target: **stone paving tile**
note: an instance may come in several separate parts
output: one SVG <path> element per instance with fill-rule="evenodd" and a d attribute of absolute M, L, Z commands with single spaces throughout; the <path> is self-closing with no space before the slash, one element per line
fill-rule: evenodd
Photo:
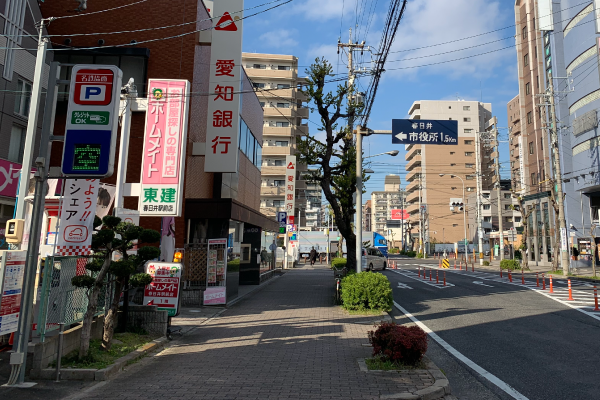
<path fill-rule="evenodd" d="M 373 317 L 349 316 L 333 304 L 333 279 L 330 270 L 316 268 L 290 271 L 270 284 L 176 341 L 150 361 L 122 374 L 102 387 L 86 394 L 86 399 L 130 399 L 142 396 L 146 400 L 167 399 L 377 399 L 382 394 L 406 392 L 430 386 L 433 381 L 431 376 L 422 372 L 402 375 L 395 373 L 366 373 L 358 369 L 357 358 L 369 357 L 371 348 L 361 345 L 368 342 L 367 333 L 373 326 L 364 323 Z M 194 317 L 186 315 L 186 321 Z"/>

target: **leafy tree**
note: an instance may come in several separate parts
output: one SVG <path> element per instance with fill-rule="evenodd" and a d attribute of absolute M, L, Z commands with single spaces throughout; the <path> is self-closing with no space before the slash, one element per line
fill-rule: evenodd
<path fill-rule="evenodd" d="M 99 294 L 106 284 L 115 283 L 115 291 L 110 308 L 105 319 L 103 339 L 103 348 L 108 351 L 114 330 L 114 321 L 125 280 L 131 276 L 131 286 L 143 286 L 149 284 L 152 280 L 148 274 L 134 274 L 146 261 L 158 257 L 160 249 L 151 247 L 141 247 L 136 256 L 131 256 L 126 253 L 133 247 L 133 240 L 140 240 L 147 243 L 157 242 L 160 237 L 159 232 L 144 229 L 128 223 L 123 223 L 120 218 L 112 216 L 106 216 L 101 220 L 97 216 L 94 222 L 94 229 L 102 225 L 102 229 L 93 234 L 91 247 L 93 252 L 85 268 L 91 273 L 71 278 L 74 286 L 87 289 L 88 301 L 87 311 L 84 315 L 79 352 L 79 360 L 88 357 L 92 321 L 97 310 Z M 119 252 L 122 256 L 122 261 L 113 262 L 113 252 Z M 110 281 L 106 279 L 109 272 L 115 278 Z"/>
<path fill-rule="evenodd" d="M 521 213 L 521 221 L 523 229 L 522 238 L 522 243 L 521 247 L 523 251 L 526 251 L 528 246 L 527 245 L 528 227 L 529 217 L 533 211 L 533 207 L 528 209 L 524 205 L 522 196 L 512 190 L 513 197 L 516 198 L 518 204 L 518 208 Z M 522 259 L 522 267 L 524 270 L 528 270 L 528 257 L 526 253 L 524 253 Z M 515 206 L 510 206 L 514 211 Z"/>
<path fill-rule="evenodd" d="M 356 191 L 356 151 L 353 139 L 353 133 L 349 130 L 347 125 L 339 126 L 339 120 L 347 118 L 353 120 L 363 109 L 363 105 L 352 101 L 346 103 L 346 112 L 341 111 L 345 100 L 354 93 L 354 89 L 346 83 L 338 84 L 334 93 L 325 89 L 328 78 L 334 76 L 331 64 L 324 58 L 317 58 L 307 71 L 307 87 L 303 92 L 314 105 L 321 119 L 320 131 L 325 133 L 325 138 L 320 140 L 313 136 L 298 137 L 297 146 L 300 162 L 318 168 L 305 174 L 304 178 L 311 183 L 319 184 L 334 214 L 337 227 L 342 237 L 346 240 L 347 250 L 347 260 L 349 269 L 356 269 L 356 236 L 353 231 L 352 224 L 355 212 L 361 209 L 361 205 L 357 204 L 355 209 L 353 196 Z"/>

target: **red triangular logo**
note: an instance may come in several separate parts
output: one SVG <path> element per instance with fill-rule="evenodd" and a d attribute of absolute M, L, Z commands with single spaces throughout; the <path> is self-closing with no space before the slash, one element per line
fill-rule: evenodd
<path fill-rule="evenodd" d="M 237 26 L 228 12 L 225 12 L 216 25 L 215 30 L 230 31 L 237 31 Z"/>
<path fill-rule="evenodd" d="M 291 161 L 288 165 L 287 169 L 294 169 L 293 163 Z"/>
<path fill-rule="evenodd" d="M 152 300 L 146 305 L 154 305 L 154 300 Z"/>

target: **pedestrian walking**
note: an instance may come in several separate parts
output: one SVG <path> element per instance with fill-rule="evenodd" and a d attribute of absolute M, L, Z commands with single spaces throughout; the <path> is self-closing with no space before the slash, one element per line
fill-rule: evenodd
<path fill-rule="evenodd" d="M 312 249 L 310 252 L 309 258 L 312 266 L 315 264 L 317 257 L 317 252 L 313 246 Z"/>
<path fill-rule="evenodd" d="M 268 260 L 269 256 L 267 251 L 265 247 L 264 246 L 260 254 L 261 258 L 262 265 L 265 266 L 267 265 Z"/>

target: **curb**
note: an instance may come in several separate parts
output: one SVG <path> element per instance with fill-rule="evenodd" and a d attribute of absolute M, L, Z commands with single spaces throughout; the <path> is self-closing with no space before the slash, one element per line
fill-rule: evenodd
<path fill-rule="evenodd" d="M 396 393 L 381 395 L 379 397 L 380 399 L 391 400 L 432 400 L 441 399 L 451 394 L 451 389 L 448 380 L 439 368 L 428 358 L 424 357 L 427 367 L 426 371 L 428 371 L 434 379 L 433 385 L 426 388 L 418 390 L 412 393 Z M 361 371 L 369 373 L 397 373 L 398 371 L 369 370 L 364 359 L 358 359 L 357 361 Z"/>
<path fill-rule="evenodd" d="M 142 358 L 147 354 L 162 349 L 169 340 L 165 337 L 161 337 L 126 355 L 118 359 L 111 365 L 103 369 L 81 369 L 67 368 L 61 369 L 60 374 L 61 380 L 73 380 L 96 381 L 105 381 L 110 379 L 121 371 L 130 364 Z M 36 379 L 56 379 L 56 369 L 51 369 L 47 368 L 41 370 Z"/>

